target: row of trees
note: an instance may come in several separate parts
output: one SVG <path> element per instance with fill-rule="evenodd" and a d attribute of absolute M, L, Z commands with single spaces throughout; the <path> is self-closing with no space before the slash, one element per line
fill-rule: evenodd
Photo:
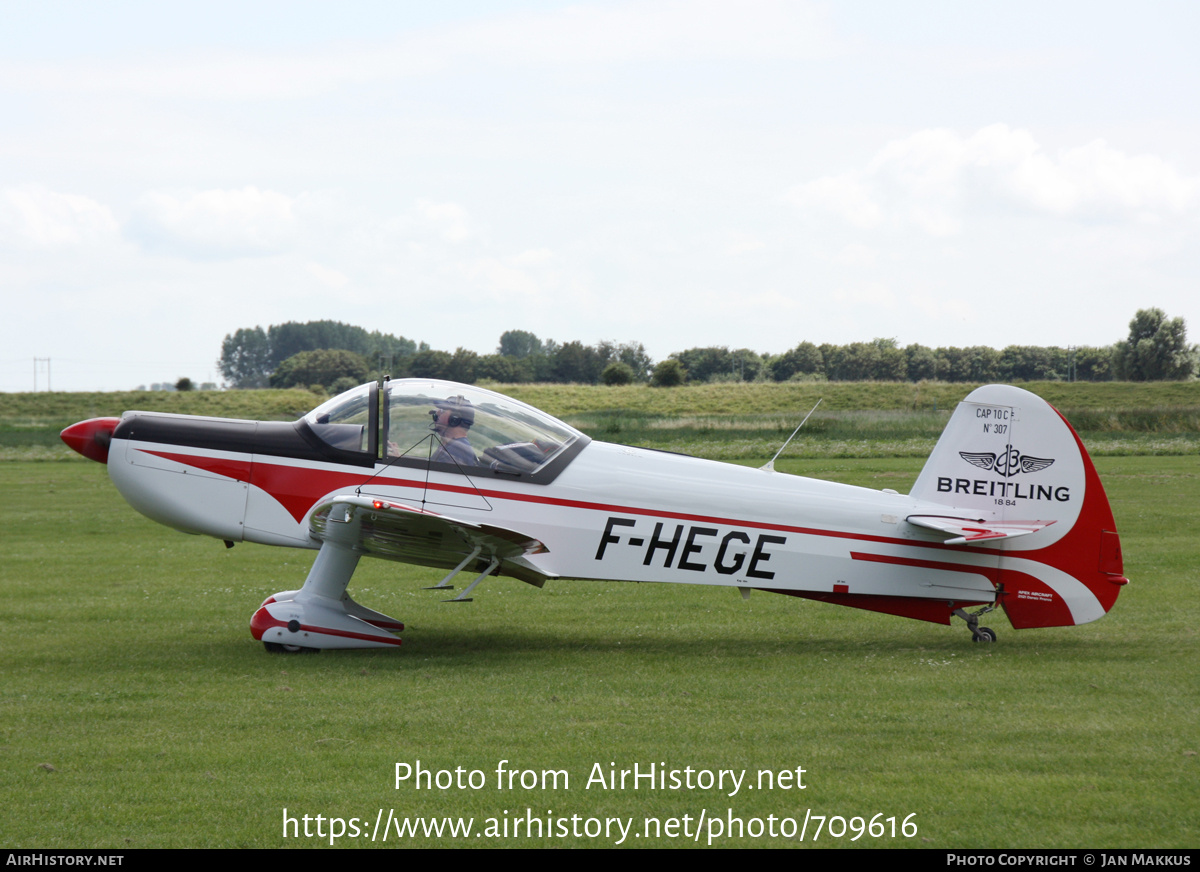
<path fill-rule="evenodd" d="M 1140 310 L 1130 323 L 1130 337 L 1109 347 L 1070 347 L 1012 346 L 999 350 L 984 346 L 932 348 L 915 343 L 901 348 L 893 338 L 838 345 L 803 342 L 778 356 L 722 346 L 695 348 L 677 352 L 655 365 L 641 343 L 556 343 L 524 330 L 505 331 L 494 354 L 482 355 L 460 347 L 453 352 L 430 349 L 428 344 L 330 321 L 285 324 L 239 330 L 224 339 L 219 367 L 233 387 L 280 387 L 320 385 L 335 390 L 363 382 L 377 374 L 437 378 L 470 383 L 485 380 L 508 383 L 541 382 L 625 384 L 643 382 L 666 386 L 685 382 L 774 380 L 1003 382 L 1046 380 L 1079 380 L 1083 381 L 1187 379 L 1198 370 L 1198 347 L 1188 345 L 1183 318 L 1170 319 L 1159 309 Z"/>
<path fill-rule="evenodd" d="M 602 342 L 589 346 L 577 341 L 560 344 L 552 340 L 542 340 L 529 331 L 513 330 L 502 334 L 496 354 L 482 355 L 460 348 L 453 353 L 434 351 L 421 352 L 406 361 L 407 369 L 402 374 L 420 377 L 444 378 L 468 383 L 483 380 L 511 383 L 548 382 L 596 384 L 601 383 L 623 383 L 648 380 L 654 364 L 641 343 L 624 343 Z M 614 372 L 625 373 L 619 381 L 612 381 Z"/>
<path fill-rule="evenodd" d="M 891 339 L 877 339 L 870 342 L 838 346 L 803 343 L 766 363 L 766 369 L 773 380 L 782 381 L 794 378 L 822 378 L 834 381 L 910 381 L 933 380 L 957 382 L 1060 380 L 1105 381 L 1114 378 L 1113 348 L 1081 347 L 1068 349 L 1036 346 L 1010 346 L 1000 351 L 986 346 L 932 348 L 914 344 L 901 348 Z"/>
<path fill-rule="evenodd" d="M 405 338 L 329 320 L 302 323 L 289 322 L 264 329 L 258 326 L 240 329 L 224 338 L 218 366 L 230 387 L 253 388 L 279 386 L 276 382 L 291 379 L 291 373 L 307 372 L 313 365 L 284 364 L 296 355 L 323 350 L 347 351 L 367 362 L 367 372 L 429 349 L 428 345 Z M 301 381 L 299 375 L 283 386 L 314 383 L 329 384 L 318 378 L 313 381 Z M 326 365 L 338 365 L 336 361 L 349 362 L 351 358 L 324 359 Z M 356 369 L 342 374 L 351 378 L 358 373 Z M 279 379 L 272 378 L 282 372 Z M 368 374 L 356 384 L 367 379 Z"/>
<path fill-rule="evenodd" d="M 649 380 L 653 363 L 642 344 L 603 342 L 590 346 L 577 341 L 560 344 L 552 340 L 542 340 L 529 331 L 513 330 L 502 334 L 496 354 L 482 355 L 461 347 L 452 352 L 432 349 L 426 344 L 329 320 L 240 329 L 224 338 L 218 366 L 230 386 L 240 388 L 308 386 L 316 383 L 328 389 L 361 383 L 381 372 L 397 377 L 428 377 L 471 383 L 483 380 L 512 383 L 531 382 L 599 383 L 608 370 L 611 383 Z"/>

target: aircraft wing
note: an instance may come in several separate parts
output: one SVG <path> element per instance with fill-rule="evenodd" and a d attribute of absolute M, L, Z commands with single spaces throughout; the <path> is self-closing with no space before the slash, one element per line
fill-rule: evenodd
<path fill-rule="evenodd" d="M 911 524 L 938 532 L 948 536 L 944 543 L 953 545 L 990 543 L 995 540 L 1013 538 L 1036 532 L 1051 525 L 1054 521 L 1034 521 L 996 522 L 987 520 L 935 515 L 910 515 L 905 519 Z"/>
<path fill-rule="evenodd" d="M 538 539 L 513 530 L 491 525 L 474 523 L 406 505 L 358 495 L 344 494 L 335 496 L 315 509 L 310 518 L 310 527 L 313 537 L 324 541 L 331 512 L 347 513 L 347 520 L 353 520 L 358 531 L 357 549 L 366 554 L 395 561 L 451 569 L 458 567 L 470 558 L 482 568 L 494 559 L 500 560 L 498 573 L 512 576 L 539 587 L 552 575 L 541 571 L 523 558 L 529 555 L 548 552 L 547 547 Z"/>

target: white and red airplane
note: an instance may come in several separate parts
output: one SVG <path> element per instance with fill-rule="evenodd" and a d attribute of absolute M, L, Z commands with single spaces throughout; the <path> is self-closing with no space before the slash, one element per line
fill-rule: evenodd
<path fill-rule="evenodd" d="M 464 570 L 476 577 L 454 600 L 463 602 L 487 575 L 509 576 L 539 587 L 551 579 L 691 583 L 763 590 L 946 624 L 954 614 L 966 620 L 975 641 L 995 641 L 995 632 L 978 624 L 980 615 L 1001 606 L 1015 629 L 1083 624 L 1104 616 L 1127 581 L 1111 508 L 1093 465 L 1076 433 L 1055 409 L 1035 395 L 1012 386 L 981 386 L 960 404 L 909 494 L 878 491 L 662 452 L 598 442 L 535 408 L 487 390 L 448 382 L 408 379 L 367 384 L 333 398 L 296 422 L 261 422 L 138 412 L 81 422 L 63 430 L 62 439 L 76 451 L 108 465 L 111 478 L 132 507 L 167 526 L 224 540 L 317 549 L 318 554 L 302 588 L 269 596 L 251 619 L 251 633 L 272 651 L 399 646 L 402 623 L 351 600 L 346 589 L 362 555 L 449 569 L 439 589 Z"/>

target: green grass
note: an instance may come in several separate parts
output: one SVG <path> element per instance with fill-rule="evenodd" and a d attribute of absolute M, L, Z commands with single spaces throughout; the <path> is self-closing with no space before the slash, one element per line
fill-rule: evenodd
<path fill-rule="evenodd" d="M 1196 847 L 1200 801 L 1196 560 L 1200 506 L 1200 460 L 1193 457 L 1106 457 L 1098 460 L 1122 534 L 1130 583 L 1109 616 L 1085 627 L 1015 632 L 997 617 L 998 644 L 974 646 L 965 631 L 760 593 L 744 603 L 732 590 L 581 582 L 551 583 L 542 591 L 502 578 L 483 583 L 473 604 L 445 605 L 423 587 L 438 573 L 365 560 L 351 588 L 357 599 L 407 621 L 402 650 L 270 657 L 248 636 L 247 619 L 264 596 L 302 581 L 313 554 L 183 536 L 144 519 L 124 504 L 97 463 L 1 463 L 0 628 L 0 844 L 11 847 L 267 847 L 317 843 L 281 839 L 282 813 L 373 818 L 379 807 L 410 815 L 534 816 L 698 816 L 702 810 L 742 817 L 915 815 L 919 835 L 911 841 L 863 838 L 854 845 L 941 847 Z M 666 763 L 669 768 L 805 769 L 805 791 L 672 791 L 583 789 L 593 764 Z M 911 458 L 815 459 L 785 461 L 786 471 L 906 491 L 922 463 Z M 394 789 L 394 764 L 419 760 L 429 769 L 480 769 L 490 777 L 485 790 Z M 501 759 L 520 769 L 566 769 L 570 790 L 497 792 L 493 772 Z M 608 846 L 609 839 L 472 839 L 477 846 Z M 793 841 L 743 838 L 717 842 L 724 847 L 791 845 Z M 636 847 L 694 844 L 665 838 L 626 841 Z M 420 846 L 457 844 L 446 838 L 414 841 Z"/>

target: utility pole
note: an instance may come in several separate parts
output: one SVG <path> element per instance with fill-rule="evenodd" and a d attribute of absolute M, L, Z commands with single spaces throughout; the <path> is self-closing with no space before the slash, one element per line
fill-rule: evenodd
<path fill-rule="evenodd" d="M 37 393 L 37 382 L 39 363 L 44 363 L 46 373 L 47 391 L 52 391 L 51 376 L 51 358 L 37 358 L 33 358 L 34 364 L 34 383 L 33 390 Z"/>

